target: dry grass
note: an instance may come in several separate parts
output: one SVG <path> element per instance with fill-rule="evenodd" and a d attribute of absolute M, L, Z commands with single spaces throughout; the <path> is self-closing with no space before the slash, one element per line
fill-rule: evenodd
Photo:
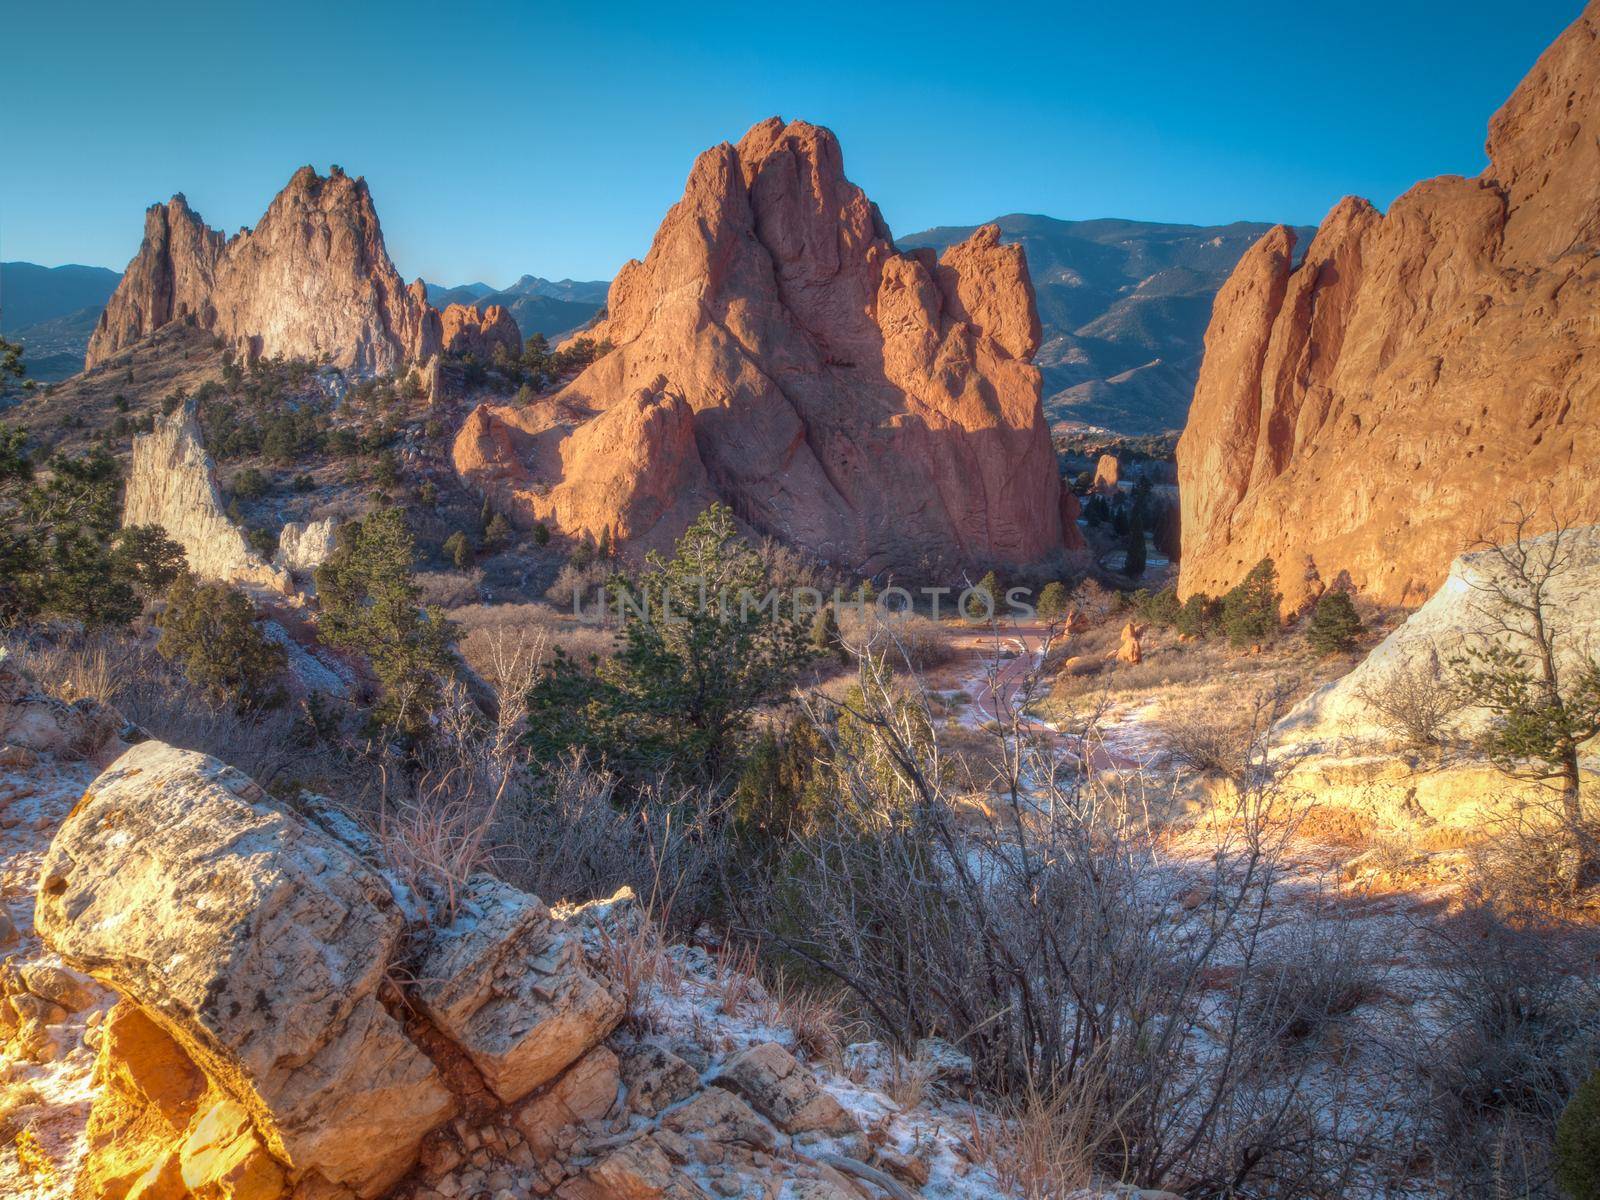
<path fill-rule="evenodd" d="M 522 637 L 527 645 L 542 640 L 545 654 L 553 653 L 558 647 L 578 662 L 587 662 L 591 656 L 608 659 L 615 651 L 616 639 L 612 630 L 603 626 L 581 622 L 545 603 L 495 605 L 471 604 L 451 609 L 447 615 L 461 628 L 459 651 L 474 671 L 493 684 L 497 668 L 496 654 L 507 638 Z"/>
<path fill-rule="evenodd" d="M 481 597 L 484 574 L 481 569 L 475 568 L 465 572 L 451 570 L 415 572 L 412 580 L 419 590 L 421 602 L 425 605 L 453 609 L 478 603 Z"/>
<path fill-rule="evenodd" d="M 38 1088 L 31 1083 L 22 1081 L 0 1084 L 0 1146 L 9 1145 L 16 1141 L 25 1128 L 31 1110 L 43 1104 L 43 1097 Z"/>
<path fill-rule="evenodd" d="M 635 920 L 599 927 L 601 962 L 606 976 L 623 1001 L 626 1024 L 637 1034 L 656 1032 L 662 1024 L 659 1008 L 660 997 L 681 995 L 685 980 L 681 968 L 668 952 L 668 946 L 659 923 L 648 913 L 641 911 Z"/>

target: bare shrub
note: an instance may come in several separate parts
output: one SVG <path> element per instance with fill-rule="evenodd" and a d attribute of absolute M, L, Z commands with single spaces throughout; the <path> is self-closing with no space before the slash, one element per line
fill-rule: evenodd
<path fill-rule="evenodd" d="M 1183 709 L 1164 714 L 1158 724 L 1160 746 L 1172 760 L 1202 774 L 1217 774 L 1229 779 L 1241 778 L 1256 749 L 1263 732 L 1247 712 L 1236 710 L 1225 714 L 1210 706 L 1191 705 Z"/>
<path fill-rule="evenodd" d="M 494 859 L 496 873 L 515 885 L 541 896 L 577 902 L 608 897 L 624 886 L 630 887 L 666 928 L 693 929 L 718 907 L 722 855 L 730 855 L 724 803 L 703 792 L 668 793 L 659 787 L 623 792 L 614 776 L 592 769 L 579 758 L 568 758 L 526 789 L 510 796 L 500 810 Z"/>
<path fill-rule="evenodd" d="M 427 571 L 414 573 L 412 579 L 419 592 L 419 602 L 425 606 L 437 606 L 448 609 L 478 602 L 481 596 L 484 573 L 479 567 L 468 571 Z"/>
<path fill-rule="evenodd" d="M 457 649 L 474 671 L 493 685 L 497 656 L 503 648 L 505 638 L 524 637 L 530 646 L 537 639 L 543 641 L 543 652 L 548 655 L 559 648 L 570 657 L 582 662 L 593 656 L 608 658 L 616 645 L 611 629 L 599 624 L 576 620 L 545 604 L 474 604 L 451 610 L 448 615 L 461 631 Z"/>
<path fill-rule="evenodd" d="M 1600 853 L 1600 815 L 1585 810 L 1576 823 L 1569 823 L 1553 788 L 1529 797 L 1520 795 L 1511 799 L 1505 812 L 1490 817 L 1478 831 L 1480 835 L 1468 846 L 1468 891 L 1479 904 L 1512 920 L 1537 922 L 1552 916 L 1574 915 L 1574 904 L 1580 907 L 1587 901 L 1584 893 L 1574 896 L 1571 884 L 1571 848 L 1575 840 L 1590 856 Z"/>
<path fill-rule="evenodd" d="M 1325 1101 L 1326 1073 L 1314 1078 L 1309 1056 L 1289 1057 L 1245 1015 L 1245 999 L 1275 967 L 1266 941 L 1294 827 L 1291 799 L 1279 791 L 1261 747 L 1221 798 L 1210 859 L 1172 862 L 1145 816 L 1163 797 L 1136 771 L 1107 776 L 1092 768 L 1101 750 L 1094 717 L 1068 729 L 1064 743 L 1035 735 L 1025 711 L 1043 685 L 1036 679 L 1008 692 L 994 733 L 1010 766 L 983 806 L 966 805 L 949 787 L 936 729 L 909 708 L 881 658 L 859 663 L 860 699 L 836 706 L 854 732 L 874 740 L 873 754 L 841 754 L 840 725 L 822 727 L 834 751 L 819 816 L 769 871 L 729 891 L 742 922 L 770 945 L 837 979 L 894 1043 L 907 1048 L 926 1035 L 945 1037 L 971 1055 L 979 1082 L 1023 1102 L 1035 1092 L 1044 1110 L 1093 1131 L 1082 1173 L 1197 1195 L 1349 1196 L 1367 1140 L 1350 1103 Z M 1075 1176 L 1077 1156 L 1030 1170 L 1039 1178 Z M 1069 1129 L 1052 1134 L 1058 1147 L 1074 1145 Z M 1182 897 L 1197 891 L 1204 901 L 1186 908 Z"/>
<path fill-rule="evenodd" d="M 657 921 L 647 912 L 641 912 L 632 920 L 602 926 L 599 931 L 600 957 L 608 981 L 620 992 L 626 1021 L 630 1029 L 639 1034 L 655 1033 L 661 1023 L 658 1001 L 662 995 L 675 995 L 681 991 L 684 982 L 681 970 L 668 952 L 667 942 Z"/>
<path fill-rule="evenodd" d="M 615 570 L 615 565 L 601 558 L 579 565 L 570 561 L 561 567 L 554 581 L 545 593 L 545 598 L 562 611 L 570 612 L 580 605 L 586 608 L 594 605 L 601 590 Z"/>
<path fill-rule="evenodd" d="M 1462 701 L 1443 678 L 1437 656 L 1430 652 L 1428 657 L 1413 660 L 1388 671 L 1380 679 L 1364 683 L 1356 689 L 1357 696 L 1372 712 L 1377 724 L 1410 748 L 1418 750 L 1432 750 L 1447 744 L 1452 739 L 1456 723 L 1463 709 Z"/>
<path fill-rule="evenodd" d="M 1281 1042 L 1300 1043 L 1316 1040 L 1328 1029 L 1380 993 L 1383 979 L 1363 938 L 1337 902 L 1325 902 L 1303 927 L 1297 927 L 1285 947 L 1266 962 L 1243 997 L 1246 1013 L 1266 1035 Z"/>
<path fill-rule="evenodd" d="M 841 641 L 853 655 L 887 653 L 896 661 L 918 672 L 928 671 L 952 660 L 955 654 L 947 632 L 938 622 L 912 612 L 892 612 L 873 604 L 860 606 L 843 605 L 839 613 Z"/>
<path fill-rule="evenodd" d="M 1595 931 L 1552 922 L 1512 924 L 1485 907 L 1474 907 L 1452 923 L 1428 931 L 1441 987 L 1441 1033 L 1420 1046 L 1415 1067 L 1426 1088 L 1424 1103 L 1432 1153 L 1461 1194 L 1555 1196 L 1550 1155 L 1556 1121 L 1572 1093 L 1595 1067 L 1600 1040 L 1600 993 L 1591 968 L 1600 943 Z"/>

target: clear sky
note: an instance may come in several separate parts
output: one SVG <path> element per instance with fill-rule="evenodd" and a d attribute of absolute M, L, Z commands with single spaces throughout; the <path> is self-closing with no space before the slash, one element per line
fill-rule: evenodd
<path fill-rule="evenodd" d="M 9 5 L 4 24 L 4 169 L 0 176 L 0 258 L 123 266 L 138 246 L 144 207 L 181 189 L 208 222 L 229 232 L 254 221 L 297 166 L 338 164 L 369 179 L 392 257 L 403 274 L 441 283 L 508 283 L 521 273 L 603 279 L 644 250 L 665 208 L 679 196 L 694 154 L 772 114 L 827 124 L 841 137 L 848 174 L 874 198 L 897 234 L 1022 211 L 1075 219 L 1108 216 L 1207 223 L 1249 218 L 1315 224 L 1343 193 L 1363 194 L 1383 207 L 1418 178 L 1482 170 L 1485 123 L 1547 44 L 1580 12 L 1580 0 L 1385 0 L 1268 4 L 1222 0 L 874 5 L 817 1 L 722 4 L 255 3 L 50 0 Z"/>

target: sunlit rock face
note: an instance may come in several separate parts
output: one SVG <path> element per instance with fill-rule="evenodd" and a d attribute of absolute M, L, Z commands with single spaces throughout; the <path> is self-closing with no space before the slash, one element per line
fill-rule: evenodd
<path fill-rule="evenodd" d="M 153 432 L 135 437 L 124 503 L 123 526 L 158 525 L 184 549 L 189 569 L 202 578 L 260 586 L 285 594 L 294 590 L 288 571 L 267 561 L 249 546 L 243 531 L 227 517 L 211 460 L 204 448 L 192 408 L 184 406 L 158 421 Z"/>
<path fill-rule="evenodd" d="M 85 364 L 90 369 L 174 319 L 191 319 L 244 354 L 318 359 L 326 356 L 335 366 L 368 374 L 385 373 L 439 351 L 442 337 L 439 316 L 429 305 L 420 280 L 407 288 L 388 256 L 367 183 L 335 168 L 326 178 L 308 166 L 298 170 L 255 226 L 228 239 L 206 225 L 181 194 L 146 211 L 145 237 L 91 337 Z"/>
<path fill-rule="evenodd" d="M 838 141 L 823 127 L 773 118 L 698 157 L 681 200 L 667 213 L 644 260 L 625 264 L 610 289 L 607 318 L 584 335 L 614 347 L 561 391 L 526 408 L 481 407 L 466 424 L 454 448 L 458 472 L 522 522 L 552 521 L 568 534 L 662 542 L 677 534 L 709 498 L 724 501 L 748 526 L 863 572 L 925 569 L 940 562 L 1031 564 L 1082 544 L 1076 525 L 1062 522 L 1061 484 L 1040 404 L 1038 316 L 1023 254 L 988 225 L 943 253 L 896 251 L 876 207 L 845 177 Z"/>
<path fill-rule="evenodd" d="M 1298 264 L 1294 234 L 1284 226 L 1273 229 L 1246 255 L 1216 300 L 1194 403 L 1177 453 L 1183 514 L 1181 593 L 1227 591 L 1264 555 L 1294 566 L 1310 554 L 1323 580 L 1345 569 L 1362 592 L 1381 601 L 1418 603 L 1442 584 L 1452 560 L 1520 499 L 1571 519 L 1600 518 L 1600 473 L 1582 468 L 1600 453 L 1600 335 L 1592 316 L 1600 302 L 1600 264 L 1592 250 L 1600 231 L 1600 8 L 1593 4 L 1544 54 L 1490 124 L 1487 168 L 1478 178 L 1443 177 L 1419 183 L 1381 214 L 1363 200 L 1347 197 L 1332 210 Z M 1287 608 L 1301 605 L 1303 583 L 1285 578 Z"/>

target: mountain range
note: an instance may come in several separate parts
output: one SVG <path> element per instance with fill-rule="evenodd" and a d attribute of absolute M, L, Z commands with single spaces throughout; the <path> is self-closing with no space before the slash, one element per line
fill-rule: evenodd
<path fill-rule="evenodd" d="M 436 307 L 442 309 L 452 303 L 470 305 L 482 312 L 497 304 L 511 313 L 524 337 L 538 332 L 552 339 L 587 325 L 605 305 L 609 281 L 548 280 L 525 274 L 508 287 L 499 290 L 479 281 L 448 288 L 428 284 L 427 299 Z"/>
<path fill-rule="evenodd" d="M 1036 294 L 1044 341 L 1034 362 L 1042 369 L 1045 413 L 1054 428 L 1093 426 L 1132 436 L 1182 429 L 1202 358 L 1204 335 L 1216 293 L 1248 249 L 1273 225 L 1253 222 L 1203 226 L 1110 219 L 1067 221 L 1039 215 L 1009 214 L 990 222 L 1000 227 L 1003 242 L 1023 245 Z M 946 226 L 898 238 L 901 249 L 925 247 L 940 251 L 969 237 L 977 226 Z M 1315 228 L 1297 228 L 1296 233 L 1307 242 Z"/>
<path fill-rule="evenodd" d="M 96 321 L 121 278 L 120 273 L 105 268 L 72 264 L 51 268 L 25 262 L 4 262 L 0 264 L 0 335 L 24 343 L 28 350 L 27 362 L 30 376 L 46 381 L 65 378 L 82 369 L 85 350 Z"/>

